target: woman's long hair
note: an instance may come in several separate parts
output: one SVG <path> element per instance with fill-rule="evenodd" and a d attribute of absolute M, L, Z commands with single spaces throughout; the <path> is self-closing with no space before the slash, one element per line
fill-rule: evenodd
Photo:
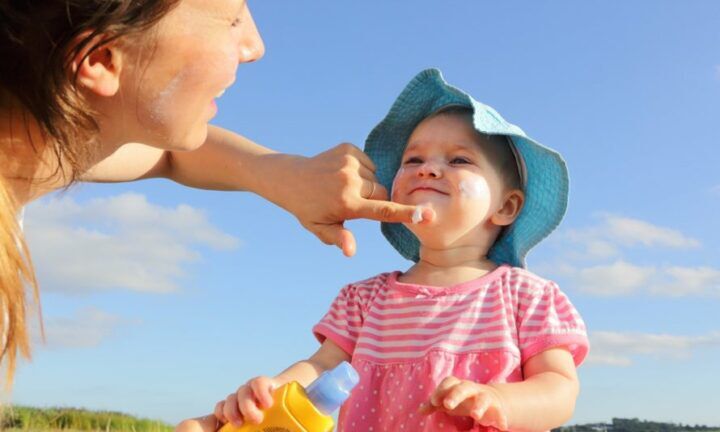
<path fill-rule="evenodd" d="M 82 52 L 87 56 L 94 50 L 115 39 L 144 34 L 177 4 L 179 0 L 0 0 L 0 106 L 10 112 L 18 103 L 32 119 L 26 121 L 27 131 L 18 131 L 29 137 L 29 121 L 36 123 L 43 137 L 42 149 L 29 142 L 39 159 L 46 148 L 57 158 L 57 169 L 69 185 L 82 173 L 96 148 L 92 140 L 98 131 L 98 125 L 92 111 L 76 87 L 76 77 L 71 71 L 70 62 Z M 31 357 L 26 318 L 26 289 L 31 288 L 35 302 L 39 305 L 37 285 L 29 253 L 17 220 L 18 205 L 6 180 L 0 174 L 0 359 L 7 367 L 7 386 L 11 385 L 18 353 L 27 358 Z M 9 114 L 2 122 L 13 122 Z"/>

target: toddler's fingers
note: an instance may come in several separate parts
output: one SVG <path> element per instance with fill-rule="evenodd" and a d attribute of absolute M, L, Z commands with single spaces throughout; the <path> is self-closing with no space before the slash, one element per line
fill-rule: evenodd
<path fill-rule="evenodd" d="M 442 402 L 447 392 L 453 387 L 461 382 L 459 379 L 453 376 L 448 376 L 440 382 L 440 383 L 433 392 L 430 397 L 430 403 L 436 407 L 442 407 Z"/>
<path fill-rule="evenodd" d="M 420 405 L 417 412 L 422 415 L 428 415 L 436 411 L 438 409 L 437 408 L 428 402 L 424 402 L 420 404 Z"/>
<path fill-rule="evenodd" d="M 237 393 L 231 393 L 226 399 L 223 408 L 223 414 L 226 419 L 230 422 L 237 427 L 242 426 L 243 422 L 242 415 L 238 407 L 238 398 Z"/>
<path fill-rule="evenodd" d="M 224 400 L 217 402 L 213 413 L 216 418 L 222 423 L 226 423 L 228 421 L 227 420 L 224 415 L 223 410 L 225 402 Z"/>
<path fill-rule="evenodd" d="M 247 397 L 238 400 L 238 406 L 243 417 L 245 421 L 251 423 L 255 424 L 259 424 L 263 421 L 264 415 L 262 411 L 258 407 L 255 398 L 251 397 Z"/>
<path fill-rule="evenodd" d="M 508 428 L 507 417 L 501 408 L 493 404 L 489 395 L 482 395 L 486 397 L 478 397 L 469 415 L 478 423 L 483 426 L 491 427 L 502 430 L 507 430 Z"/>
<path fill-rule="evenodd" d="M 472 382 L 466 381 L 462 381 L 448 389 L 443 398 L 442 402 L 442 406 L 449 410 L 453 410 L 466 400 L 477 395 L 479 391 L 478 385 Z"/>
<path fill-rule="evenodd" d="M 478 396 L 473 403 L 470 411 L 470 415 L 475 421 L 484 425 L 483 421 L 487 410 L 490 405 L 490 400 L 486 397 Z"/>
<path fill-rule="evenodd" d="M 274 401 L 272 396 L 272 392 L 274 389 L 274 383 L 269 377 L 261 376 L 250 381 L 250 385 L 253 392 L 255 396 L 259 402 L 260 408 L 265 409 L 270 408 L 273 404 Z"/>
<path fill-rule="evenodd" d="M 498 411 L 497 414 L 493 427 L 494 427 L 503 431 L 505 431 L 509 429 L 507 418 L 503 412 Z"/>

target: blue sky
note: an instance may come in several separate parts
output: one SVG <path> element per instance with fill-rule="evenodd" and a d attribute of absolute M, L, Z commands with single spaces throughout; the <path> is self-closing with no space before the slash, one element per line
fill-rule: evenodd
<path fill-rule="evenodd" d="M 241 66 L 236 84 L 221 98 L 216 123 L 280 151 L 312 156 L 344 140 L 362 146 L 365 136 L 384 115 L 409 78 L 425 67 L 441 68 L 447 80 L 490 105 L 537 140 L 562 152 L 572 174 L 570 208 L 561 228 L 529 256 L 529 269 L 558 281 L 586 319 L 594 349 L 580 371 L 582 391 L 572 423 L 607 421 L 614 417 L 719 425 L 720 353 L 720 174 L 720 129 L 720 3 L 712 2 L 445 1 L 347 2 L 294 0 L 250 2 L 268 51 L 259 63 Z M 172 422 L 209 412 L 217 401 L 253 375 L 275 373 L 317 348 L 310 330 L 343 284 L 382 272 L 410 266 L 382 239 L 377 222 L 349 222 L 358 240 L 358 256 L 346 260 L 337 249 L 323 245 L 278 208 L 250 194 L 190 190 L 163 180 L 121 185 L 83 185 L 30 206 L 26 216 L 26 229 L 41 280 L 47 345 L 35 347 L 33 363 L 21 365 L 12 398 L 17 404 L 74 406 L 117 410 Z"/>

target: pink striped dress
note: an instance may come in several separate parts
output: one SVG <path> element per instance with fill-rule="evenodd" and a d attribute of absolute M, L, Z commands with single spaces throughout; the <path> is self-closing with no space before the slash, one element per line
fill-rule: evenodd
<path fill-rule="evenodd" d="M 426 416 L 417 413 L 418 406 L 427 399 L 441 380 L 450 375 L 482 383 L 522 381 L 522 361 L 552 347 L 564 346 L 571 352 L 577 366 L 585 359 L 589 346 L 584 323 L 577 311 L 555 283 L 541 278 L 521 268 L 502 266 L 483 277 L 446 288 L 431 287 L 399 282 L 397 278 L 400 272 L 384 273 L 369 279 L 345 286 L 334 301 L 329 311 L 312 330 L 319 341 L 330 339 L 351 355 L 353 365 L 360 373 L 360 382 L 340 411 L 338 431 L 396 432 L 482 430 L 469 418 L 455 417 L 439 412 Z"/>

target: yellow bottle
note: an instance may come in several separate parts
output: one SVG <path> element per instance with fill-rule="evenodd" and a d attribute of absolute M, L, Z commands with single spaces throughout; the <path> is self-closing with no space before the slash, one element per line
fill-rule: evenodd
<path fill-rule="evenodd" d="M 255 424 L 245 423 L 239 428 L 229 423 L 225 424 L 218 432 L 331 432 L 335 424 L 331 415 L 348 397 L 352 389 L 359 380 L 358 374 L 349 363 L 343 362 L 335 368 L 322 374 L 305 389 L 296 382 L 291 382 L 276 389 L 273 395 L 274 402 L 271 407 L 263 411 L 264 416 L 262 424 Z"/>

